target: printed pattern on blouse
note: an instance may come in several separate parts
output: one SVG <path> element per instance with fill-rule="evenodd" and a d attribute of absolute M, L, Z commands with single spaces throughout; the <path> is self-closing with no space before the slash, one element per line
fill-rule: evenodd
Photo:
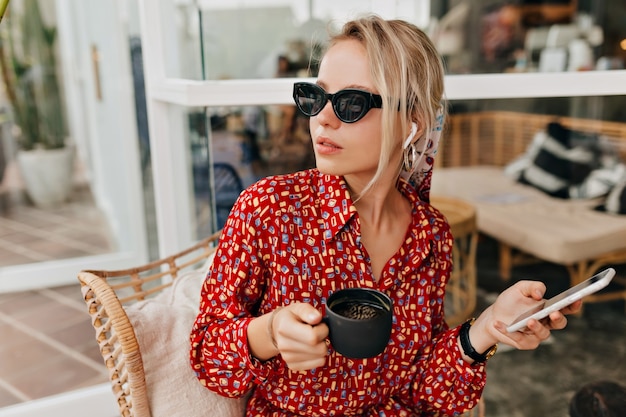
<path fill-rule="evenodd" d="M 252 390 L 247 409 L 247 416 L 331 416 L 354 415 L 389 416 L 457 415 L 475 406 L 483 390 L 486 376 L 483 364 L 471 366 L 463 360 L 457 344 L 458 328 L 448 329 L 444 319 L 445 286 L 451 271 L 453 239 L 444 217 L 435 209 L 420 199 L 417 191 L 402 179 L 397 186 L 413 205 L 412 222 L 402 245 L 387 263 L 378 279 L 373 278 L 367 252 L 360 240 L 359 218 L 343 178 L 324 175 L 313 169 L 296 173 L 266 178 L 246 189 L 235 204 L 225 225 L 212 267 L 203 286 L 198 316 L 191 333 L 191 364 L 200 382 L 208 388 L 225 396 L 240 397 Z M 294 302 L 307 302 L 323 312 L 325 299 L 336 290 L 351 287 L 375 288 L 388 294 L 394 302 L 394 318 L 391 339 L 383 354 L 367 359 L 348 359 L 329 348 L 325 366 L 304 372 L 290 370 L 279 355 L 263 363 L 250 354 L 246 336 L 247 326 L 253 318 Z"/>

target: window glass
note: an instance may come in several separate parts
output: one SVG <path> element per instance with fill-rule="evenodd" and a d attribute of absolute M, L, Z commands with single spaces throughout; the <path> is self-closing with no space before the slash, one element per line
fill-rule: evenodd
<path fill-rule="evenodd" d="M 2 95 L 0 99 L 0 267 L 12 267 L 0 274 L 0 291 L 71 282 L 83 258 L 88 257 L 93 261 L 123 264 L 145 258 L 145 234 L 143 202 L 141 198 L 149 156 L 143 87 L 143 73 L 138 23 L 132 18 L 122 26 L 117 20 L 118 9 L 100 2 L 89 8 L 34 1 L 30 2 L 10 2 L 0 33 L 3 47 L 0 56 Z M 47 261 L 47 273 L 43 275 L 27 271 Z M 123 26 L 124 35 L 111 40 L 110 31 Z M 137 5 L 130 1 L 123 9 L 131 13 Z M 106 22 L 103 26 L 84 24 L 95 20 Z M 18 282 L 21 274 L 37 278 Z"/>
<path fill-rule="evenodd" d="M 165 25 L 165 30 L 172 32 L 164 44 L 169 51 L 165 54 L 171 56 L 177 61 L 168 63 L 168 76 L 195 79 L 209 79 L 213 80 L 230 79 L 265 78 L 284 76 L 307 75 L 309 66 L 315 66 L 315 59 L 328 36 L 329 31 L 339 27 L 346 19 L 367 12 L 373 12 L 388 18 L 400 16 L 425 28 L 429 23 L 430 0 L 397 0 L 393 2 L 381 0 L 352 0 L 339 2 L 330 0 L 242 0 L 238 1 L 222 0 L 205 0 L 197 2 L 178 1 L 167 6 L 172 11 L 162 18 L 172 22 L 171 16 L 176 16 L 177 26 Z"/>
<path fill-rule="evenodd" d="M 479 73 L 577 71 L 623 69 L 626 61 L 626 3 L 620 0 L 593 2 L 589 0 L 474 0 L 427 1 L 401 0 L 393 2 L 371 1 L 287 0 L 247 1 L 206 0 L 192 3 L 180 1 L 169 5 L 168 23 L 174 15 L 179 25 L 166 24 L 166 30 L 174 32 L 163 43 L 168 50 L 167 71 L 169 76 L 196 79 L 226 79 L 269 78 L 279 76 L 314 75 L 315 60 L 329 33 L 340 26 L 345 20 L 367 12 L 374 12 L 388 18 L 396 17 L 411 21 L 428 33 L 444 58 L 450 74 Z"/>
<path fill-rule="evenodd" d="M 203 109 L 199 108 L 186 109 L 189 129 L 189 143 L 196 223 L 195 236 L 199 239 L 222 227 L 231 208 L 239 194 L 243 189 L 260 179 L 267 176 L 306 169 L 314 166 L 314 156 L 308 128 L 308 119 L 296 111 L 295 105 L 273 106 L 275 105 L 259 106 L 228 107 Z"/>
<path fill-rule="evenodd" d="M 618 96 L 561 97 L 537 98 L 494 99 L 476 100 L 454 100 L 449 103 L 449 110 L 450 114 L 459 113 L 495 111 L 511 111 L 525 113 L 561 116 L 612 121 L 626 122 L 626 96 Z"/>
<path fill-rule="evenodd" d="M 446 61 L 449 73 L 549 72 L 624 69 L 626 54 L 626 30 L 623 23 L 626 18 L 626 3 L 620 0 L 609 0 L 601 2 L 593 2 L 589 0 L 529 0 L 507 1 L 480 0 L 474 1 L 458 0 L 445 2 L 432 2 L 432 23 L 429 27 L 429 33 Z"/>
<path fill-rule="evenodd" d="M 230 209 L 241 191 L 254 182 L 266 176 L 307 169 L 316 166 L 308 128 L 308 119 L 299 113 L 293 105 L 275 106 L 275 105 L 260 106 L 226 107 L 190 110 L 188 114 L 190 133 L 190 145 L 196 219 L 196 237 L 200 238 L 222 227 Z M 525 151 L 539 125 L 543 127 L 553 118 L 562 117 L 579 120 L 583 127 L 587 121 L 602 120 L 611 123 L 626 121 L 626 96 L 603 96 L 599 97 L 578 97 L 478 100 L 454 100 L 449 105 L 448 129 L 443 137 L 438 163 L 444 166 L 477 164 L 472 155 L 485 151 L 478 142 L 472 143 L 472 137 L 458 132 L 459 126 L 483 126 L 490 123 L 502 124 L 501 128 L 508 135 L 520 127 L 514 123 L 526 124 L 525 134 L 517 138 L 513 137 L 503 145 L 508 155 L 503 157 L 501 164 L 508 163 Z M 626 155 L 626 137 L 624 143 L 612 141 L 621 157 Z M 623 123 L 623 134 L 626 134 L 626 123 Z M 536 119 L 536 124 L 523 122 Z M 205 134 L 208 125 L 209 138 Z"/>

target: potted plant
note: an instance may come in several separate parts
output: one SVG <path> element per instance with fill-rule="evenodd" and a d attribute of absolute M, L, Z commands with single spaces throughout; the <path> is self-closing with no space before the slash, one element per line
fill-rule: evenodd
<path fill-rule="evenodd" d="M 63 102 L 58 79 L 55 47 L 56 35 L 56 27 L 47 26 L 43 20 L 38 0 L 23 0 L 10 4 L 1 28 L 0 45 L 0 66 L 7 96 L 10 101 L 18 146 L 17 161 L 27 194 L 36 205 L 43 207 L 55 206 L 67 200 L 71 190 L 74 161 L 74 150 L 66 142 L 66 127 Z"/>

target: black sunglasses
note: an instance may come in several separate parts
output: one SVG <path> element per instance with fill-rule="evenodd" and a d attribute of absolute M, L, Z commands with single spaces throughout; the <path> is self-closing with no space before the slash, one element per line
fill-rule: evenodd
<path fill-rule="evenodd" d="M 353 123 L 364 117 L 371 108 L 382 108 L 382 97 L 364 90 L 354 89 L 346 89 L 340 90 L 333 94 L 326 93 L 324 89 L 315 84 L 302 82 L 294 83 L 293 93 L 293 97 L 298 108 L 303 114 L 309 117 L 315 116 L 320 113 L 330 99 L 334 112 L 338 119 L 345 123 Z"/>

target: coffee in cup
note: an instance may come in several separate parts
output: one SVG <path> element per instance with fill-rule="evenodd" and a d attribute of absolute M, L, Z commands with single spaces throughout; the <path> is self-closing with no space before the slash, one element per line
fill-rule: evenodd
<path fill-rule="evenodd" d="M 391 334 L 393 315 L 392 301 L 388 295 L 377 290 L 365 288 L 350 288 L 334 292 L 326 301 L 326 315 L 324 320 L 329 328 L 329 339 L 334 349 L 344 356 L 354 358 L 367 358 L 376 356 L 383 352 L 389 341 Z"/>

